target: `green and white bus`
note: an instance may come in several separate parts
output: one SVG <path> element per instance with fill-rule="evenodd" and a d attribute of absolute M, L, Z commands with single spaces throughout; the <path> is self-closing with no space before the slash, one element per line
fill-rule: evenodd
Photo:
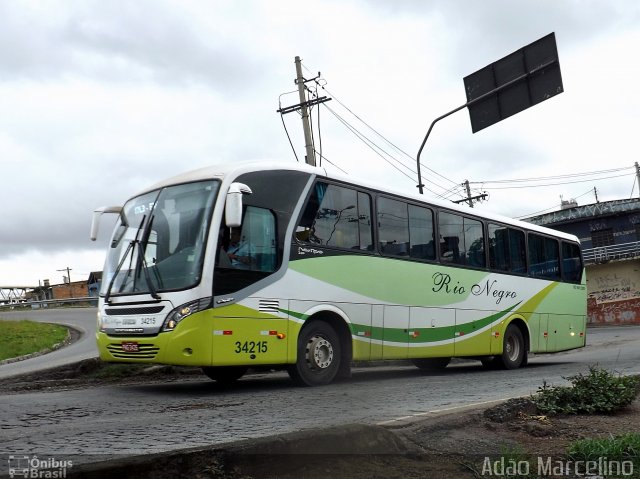
<path fill-rule="evenodd" d="M 495 215 L 481 215 L 455 204 L 401 193 L 329 173 L 325 169 L 298 164 L 261 162 L 208 167 L 163 181 L 137 194 L 122 207 L 105 207 L 95 210 L 91 231 L 94 240 L 102 213 L 118 213 L 103 272 L 96 335 L 100 358 L 105 361 L 199 366 L 212 379 L 226 383 L 239 378 L 251 367 L 284 367 L 298 385 L 324 385 L 339 377 L 349 377 L 352 361 L 407 359 L 422 369 L 444 368 L 452 357 L 474 358 L 488 365 L 512 369 L 526 365 L 529 353 L 548 353 L 584 347 L 586 336 L 586 287 L 579 240 L 572 235 Z"/>

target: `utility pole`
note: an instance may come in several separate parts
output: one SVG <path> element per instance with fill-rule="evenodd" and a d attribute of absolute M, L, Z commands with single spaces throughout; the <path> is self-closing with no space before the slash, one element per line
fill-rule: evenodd
<path fill-rule="evenodd" d="M 637 163 L 639 162 L 635 162 L 636 173 L 638 186 L 639 190 L 639 195 L 638 195 L 640 198 L 640 165 Z"/>
<path fill-rule="evenodd" d="M 312 139 L 305 89 L 305 81 L 302 75 L 301 60 L 299 56 L 295 56 L 296 71 L 297 75 L 296 82 L 298 88 L 302 119 L 305 142 L 306 156 L 306 163 L 312 166 L 316 166 L 315 155 Z"/>
<path fill-rule="evenodd" d="M 69 287 L 69 297 L 72 298 L 73 296 L 73 291 L 71 283 L 70 274 L 71 268 L 67 267 L 64 269 L 60 269 L 56 271 L 63 272 L 67 271 L 67 276 L 66 276 Z"/>
<path fill-rule="evenodd" d="M 594 186 L 594 193 L 596 201 L 596 203 L 599 203 L 598 195 L 597 190 L 596 186 L 595 188 Z"/>
<path fill-rule="evenodd" d="M 472 209 L 473 207 L 473 202 L 483 200 L 487 198 L 487 193 L 482 193 L 475 196 L 471 196 L 470 185 L 469 180 L 465 180 L 465 181 L 462 185 L 466 187 L 467 198 L 458 200 L 453 200 L 452 202 L 457 204 L 467 202 Z"/>
<path fill-rule="evenodd" d="M 312 166 L 316 166 L 315 155 L 312 132 L 309 119 L 309 107 L 323 103 L 332 99 L 325 96 L 313 98 L 310 100 L 306 100 L 305 83 L 317 80 L 321 76 L 319 71 L 318 76 L 314 78 L 306 80 L 302 75 L 301 59 L 296 55 L 295 60 L 297 76 L 295 82 L 298 86 L 298 90 L 300 103 L 295 105 L 278 109 L 277 112 L 282 115 L 300 110 L 302 119 L 306 153 L 305 159 L 306 163 Z"/>
<path fill-rule="evenodd" d="M 464 185 L 466 188 L 468 203 L 471 208 L 473 208 L 473 202 L 471 198 L 471 194 L 469 180 L 467 180 L 469 179 L 465 180 Z"/>

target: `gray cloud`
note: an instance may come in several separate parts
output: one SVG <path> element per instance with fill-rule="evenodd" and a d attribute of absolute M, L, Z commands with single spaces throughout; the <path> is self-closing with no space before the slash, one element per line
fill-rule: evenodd
<path fill-rule="evenodd" d="M 634 2 L 566 1 L 425 1 L 331 0 L 312 13 L 294 8 L 296 2 L 124 1 L 62 1 L 47 3 L 0 2 L 0 185 L 3 224 L 0 228 L 0 261 L 23 251 L 103 250 L 109 227 L 104 225 L 101 245 L 87 241 L 93 207 L 121 203 L 145 186 L 180 172 L 218 162 L 251 159 L 294 160 L 276 110 L 278 94 L 293 89 L 293 56 L 301 55 L 310 69 L 324 71 L 332 91 L 366 121 L 414 155 L 431 120 L 464 100 L 462 77 L 555 29 L 562 61 L 567 67 L 567 94 L 501 125 L 472 136 L 465 111 L 437 126 L 422 157 L 425 164 L 455 181 L 522 177 L 535 166 L 541 176 L 556 166 L 577 170 L 595 169 L 591 152 L 627 148 L 629 155 L 606 159 L 616 165 L 632 164 L 628 114 L 637 111 L 635 96 L 618 93 L 637 78 L 637 62 L 632 55 L 611 59 L 612 70 L 622 60 L 625 68 L 616 69 L 616 91 L 601 100 L 599 113 L 584 107 L 577 82 L 587 91 L 600 88 L 584 72 L 595 71 L 590 55 L 617 41 L 618 32 L 637 30 L 639 5 Z M 415 184 L 378 158 L 323 110 L 323 154 L 349 172 L 373 182 L 375 178 L 403 191 L 415 192 Z M 492 197 L 490 209 L 519 212 L 519 203 L 537 210 L 523 194 Z M 303 151 L 299 117 L 291 114 L 285 119 L 298 153 Z M 543 141 L 530 138 L 542 128 Z M 604 114 L 612 120 L 605 125 L 598 124 Z M 329 105 L 343 114 L 335 100 Z M 296 103 L 295 94 L 284 103 Z"/>
<path fill-rule="evenodd" d="M 73 76 L 87 77 L 97 81 L 134 82 L 154 81 L 165 84 L 183 85 L 191 83 L 203 84 L 215 89 L 236 91 L 253 82 L 252 74 L 262 70 L 265 66 L 260 57 L 247 55 L 246 45 L 212 31 L 195 30 L 187 15 L 174 15 L 167 3 L 150 1 L 130 2 L 119 1 L 101 2 L 96 1 L 83 4 L 83 8 L 65 9 L 51 20 L 40 12 L 21 9 L 19 4 L 7 3 L 0 4 L 0 40 L 0 71 L 4 81 L 15 79 L 48 80 Z M 212 6 L 209 13 L 215 17 L 216 9 Z"/>

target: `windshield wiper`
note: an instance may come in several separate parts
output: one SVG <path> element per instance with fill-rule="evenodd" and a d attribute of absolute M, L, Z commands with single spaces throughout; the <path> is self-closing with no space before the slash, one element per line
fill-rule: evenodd
<path fill-rule="evenodd" d="M 141 266 L 145 275 L 145 277 L 151 296 L 155 299 L 159 300 L 161 299 L 152 283 L 151 278 L 149 272 L 149 268 L 146 261 L 145 255 L 143 251 L 143 245 L 145 250 L 151 233 L 151 227 L 154 220 L 155 216 L 151 216 L 151 217 L 145 228 L 145 231 L 143 235 L 143 239 L 138 243 L 138 259 Z M 155 275 L 158 276 L 157 270 Z"/>
<path fill-rule="evenodd" d="M 146 218 L 144 214 L 137 230 L 134 238 L 128 245 L 118 265 L 114 271 L 105 295 L 105 302 L 109 304 L 109 301 L 114 282 L 118 275 L 132 248 L 139 243 L 138 238 L 142 229 L 142 227 Z M 126 277 L 123 279 L 122 286 L 125 284 L 131 272 L 132 268 L 131 268 L 133 261 L 133 253 L 130 259 L 129 268 Z"/>

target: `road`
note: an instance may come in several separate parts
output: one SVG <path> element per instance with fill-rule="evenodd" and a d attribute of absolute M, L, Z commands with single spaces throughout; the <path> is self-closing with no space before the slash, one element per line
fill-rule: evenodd
<path fill-rule="evenodd" d="M 34 321 L 62 324 L 73 328 L 81 333 L 80 339 L 67 347 L 59 349 L 48 354 L 0 366 L 0 378 L 4 378 L 48 368 L 59 366 L 98 356 L 94 334 L 96 326 L 96 318 L 97 308 L 61 308 L 59 309 L 48 309 L 13 311 L 0 311 L 0 319 L 13 320 L 28 319 Z"/>
<path fill-rule="evenodd" d="M 234 388 L 224 389 L 205 379 L 187 380 L 163 384 L 106 386 L 64 391 L 18 394 L 0 396 L 0 461 L 3 454 L 35 454 L 67 458 L 72 457 L 78 462 L 110 459 L 118 455 L 131 455 L 208 445 L 295 431 L 352 423 L 375 424 L 388 423 L 407 416 L 421 416 L 437 410 L 533 393 L 545 381 L 555 384 L 564 383 L 563 377 L 587 371 L 590 364 L 625 373 L 640 373 L 640 326 L 591 329 L 588 335 L 588 346 L 584 349 L 552 355 L 540 355 L 531 359 L 529 368 L 513 371 L 489 371 L 474 363 L 457 363 L 438 373 L 423 373 L 410 366 L 389 366 L 357 369 L 351 380 L 319 388 L 295 388 L 284 373 L 274 373 L 245 376 Z"/>

